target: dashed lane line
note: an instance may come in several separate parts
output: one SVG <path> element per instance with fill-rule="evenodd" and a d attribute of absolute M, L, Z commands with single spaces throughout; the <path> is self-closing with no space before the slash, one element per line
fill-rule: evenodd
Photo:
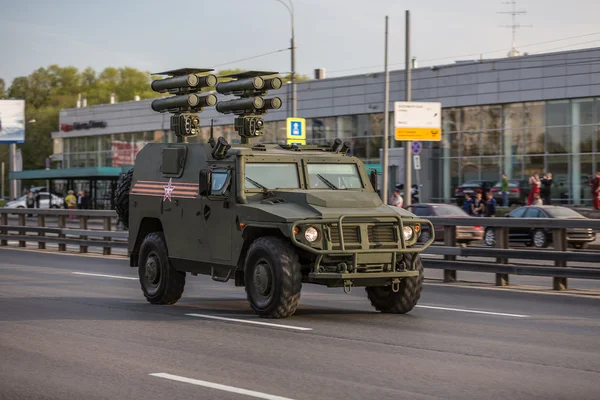
<path fill-rule="evenodd" d="M 195 317 L 209 319 L 219 320 L 223 321 L 244 323 L 265 326 L 280 328 L 302 331 L 311 331 L 314 329 L 310 328 L 302 327 L 287 325 L 270 323 L 251 320 L 222 317 L 204 314 L 189 313 L 184 315 Z"/>
<path fill-rule="evenodd" d="M 510 317 L 523 318 L 528 318 L 531 316 L 527 315 L 506 313 L 504 313 L 477 310 L 463 309 L 436 306 L 420 305 L 414 306 L 417 308 L 432 309 L 436 310 L 449 311 L 469 313 L 489 315 L 500 316 Z"/>
<path fill-rule="evenodd" d="M 248 396 L 256 398 L 271 400 L 293 400 L 290 398 L 284 397 L 240 388 L 216 383 L 174 375 L 166 373 L 151 373 L 150 376 L 157 377 L 174 381 L 181 382 L 204 387 Z"/>
<path fill-rule="evenodd" d="M 121 276 L 117 275 L 97 274 L 95 273 L 75 272 L 72 272 L 72 274 L 88 276 L 101 277 L 117 279 L 134 280 L 138 280 L 138 278 L 136 277 Z"/>

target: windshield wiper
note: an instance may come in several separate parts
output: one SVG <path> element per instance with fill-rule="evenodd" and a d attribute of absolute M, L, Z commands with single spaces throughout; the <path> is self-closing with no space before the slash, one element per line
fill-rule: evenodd
<path fill-rule="evenodd" d="M 263 191 L 263 192 L 267 193 L 269 190 L 268 188 L 252 179 L 246 176 L 245 179 L 258 188 L 262 189 Z"/>
<path fill-rule="evenodd" d="M 335 185 L 320 174 L 316 174 L 316 176 L 324 182 L 329 188 L 334 190 L 338 190 L 339 188 Z"/>

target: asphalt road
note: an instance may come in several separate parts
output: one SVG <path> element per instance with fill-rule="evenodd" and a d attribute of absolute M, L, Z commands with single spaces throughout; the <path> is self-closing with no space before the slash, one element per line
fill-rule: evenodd
<path fill-rule="evenodd" d="M 386 315 L 373 312 L 362 290 L 356 289 L 348 296 L 340 290 L 305 285 L 298 314 L 285 320 L 266 320 L 255 317 L 246 302 L 244 291 L 229 284 L 218 284 L 205 277 L 188 277 L 183 299 L 175 306 L 152 306 L 144 301 L 133 269 L 121 258 L 72 256 L 0 248 L 0 399 L 401 399 L 447 398 L 452 399 L 600 399 L 600 298 L 446 286 L 432 283 L 426 284 L 419 306 L 408 315 Z"/>

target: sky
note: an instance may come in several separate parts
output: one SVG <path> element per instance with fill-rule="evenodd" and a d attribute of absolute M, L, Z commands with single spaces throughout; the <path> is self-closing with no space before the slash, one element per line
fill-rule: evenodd
<path fill-rule="evenodd" d="M 275 0 L 179 0 L 175 1 L 89 0 L 0 0 L 0 76 L 9 85 L 14 77 L 27 75 L 39 68 L 55 64 L 83 69 L 90 66 L 97 71 L 109 66 L 119 67 L 128 66 L 149 72 L 155 72 L 184 67 L 209 68 L 236 68 L 277 71 L 283 73 L 290 72 L 290 15 L 284 6 Z M 495 0 L 291 0 L 294 6 L 297 72 L 313 77 L 315 68 L 325 68 L 328 78 L 383 70 L 385 17 L 389 15 L 389 69 L 403 69 L 404 49 L 405 9 L 411 12 L 412 56 L 416 57 L 420 66 L 441 65 L 464 59 L 504 57 L 511 47 L 511 29 L 499 26 L 512 24 L 511 16 L 496 12 L 511 10 L 511 6 Z M 527 9 L 527 14 L 518 16 L 518 23 L 531 26 L 517 30 L 517 49 L 533 53 L 600 46 L 600 0 L 574 0 L 550 3 L 546 0 L 523 0 L 517 2 L 518 9 Z M 243 61 L 232 62 L 271 52 L 275 54 Z"/>

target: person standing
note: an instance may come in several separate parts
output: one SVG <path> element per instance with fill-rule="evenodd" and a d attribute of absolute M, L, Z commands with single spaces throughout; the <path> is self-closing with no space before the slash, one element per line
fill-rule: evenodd
<path fill-rule="evenodd" d="M 535 193 L 534 196 L 534 198 L 531 205 L 536 206 L 540 206 L 544 204 L 541 198 L 540 193 Z"/>
<path fill-rule="evenodd" d="M 550 205 L 551 203 L 551 187 L 553 183 L 552 173 L 548 173 L 543 176 L 543 177 L 541 181 L 541 196 L 545 205 Z"/>
<path fill-rule="evenodd" d="M 488 192 L 487 194 L 486 209 L 486 216 L 489 217 L 495 217 L 496 213 L 497 202 L 493 197 L 492 193 Z"/>
<path fill-rule="evenodd" d="M 527 205 L 531 205 L 534 199 L 534 196 L 537 192 L 539 195 L 540 191 L 540 187 L 541 183 L 540 184 L 539 174 L 535 174 L 530 177 L 529 181 L 531 188 L 528 198 L 528 202 Z"/>
<path fill-rule="evenodd" d="M 74 190 L 69 190 L 67 195 L 65 199 L 65 201 L 67 208 L 71 210 L 76 208 L 77 204 L 77 199 L 74 194 Z M 74 215 L 69 215 L 69 219 L 72 220 L 74 219 Z"/>
<path fill-rule="evenodd" d="M 509 207 L 510 206 L 509 201 L 509 181 L 507 176 L 504 172 L 502 175 L 501 186 L 501 190 L 503 198 L 503 204 L 501 204 L 505 207 Z"/>
<path fill-rule="evenodd" d="M 596 171 L 596 176 L 592 181 L 592 199 L 593 207 L 596 211 L 600 209 L 600 171 L 598 171 L 597 173 Z"/>

